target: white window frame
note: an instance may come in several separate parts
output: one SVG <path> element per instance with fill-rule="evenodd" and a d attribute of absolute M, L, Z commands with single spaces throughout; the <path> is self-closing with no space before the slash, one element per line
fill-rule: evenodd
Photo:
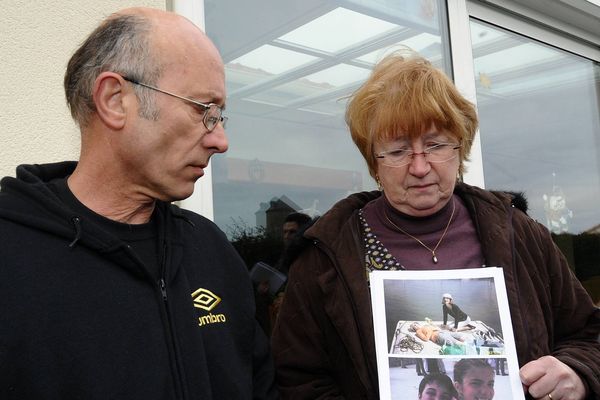
<path fill-rule="evenodd" d="M 589 32 L 585 32 L 558 19 L 505 0 L 502 4 L 506 10 L 519 15 L 510 15 L 491 4 L 487 5 L 481 2 L 469 0 L 466 3 L 469 17 L 473 17 L 525 36 L 595 61 L 600 61 L 600 36 L 596 36 Z M 538 24 L 532 24 L 530 20 L 538 21 Z"/>
<path fill-rule="evenodd" d="M 455 84 L 463 96 L 476 105 L 476 87 L 474 77 L 474 73 L 472 49 L 470 35 L 469 17 L 466 0 L 448 0 L 447 3 L 449 28 L 453 75 Z M 465 163 L 466 169 L 463 179 L 466 183 L 484 188 L 483 163 L 479 130 L 478 130 L 471 148 L 470 161 Z"/>
<path fill-rule="evenodd" d="M 199 179 L 196 183 L 194 193 L 189 198 L 185 199 L 180 202 L 181 207 L 197 213 L 211 220 L 214 220 L 213 190 L 212 169 L 210 163 L 204 170 L 204 176 Z M 205 23 L 204 0 L 199 0 L 190 1 L 188 0 L 172 0 L 169 9 L 189 19 L 203 31 L 205 31 Z"/>

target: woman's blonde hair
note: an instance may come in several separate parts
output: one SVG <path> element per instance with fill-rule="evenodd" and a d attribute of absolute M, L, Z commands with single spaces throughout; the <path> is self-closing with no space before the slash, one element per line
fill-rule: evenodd
<path fill-rule="evenodd" d="M 395 52 L 385 57 L 376 65 L 367 81 L 353 94 L 347 108 L 345 117 L 353 140 L 366 160 L 371 176 L 376 177 L 377 165 L 373 147 L 375 141 L 394 139 L 401 135 L 410 139 L 417 138 L 430 129 L 432 124 L 438 129 L 444 129 L 450 132 L 462 145 L 459 151 L 460 160 L 459 175 L 464 173 L 464 161 L 468 159 L 473 139 L 478 125 L 478 121 L 474 105 L 467 100 L 460 94 L 451 80 L 441 71 L 436 68 L 426 59 L 412 51 L 405 50 Z"/>

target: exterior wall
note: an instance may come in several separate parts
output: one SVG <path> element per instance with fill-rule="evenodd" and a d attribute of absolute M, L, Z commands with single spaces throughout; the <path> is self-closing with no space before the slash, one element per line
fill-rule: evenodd
<path fill-rule="evenodd" d="M 148 6 L 165 10 L 168 3 L 164 0 L 113 0 L 91 1 L 69 0 L 58 1 L 46 0 L 36 1 L 22 0 L 2 1 L 2 17 L 0 25 L 0 53 L 3 59 L 0 65 L 0 176 L 14 175 L 16 165 L 23 163 L 42 163 L 77 159 L 79 152 L 79 130 L 71 118 L 65 100 L 62 83 L 67 61 L 77 47 L 102 19 L 117 10 L 132 6 Z"/>

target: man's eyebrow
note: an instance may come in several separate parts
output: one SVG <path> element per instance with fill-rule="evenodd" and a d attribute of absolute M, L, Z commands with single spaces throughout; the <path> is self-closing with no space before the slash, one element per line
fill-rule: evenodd
<path fill-rule="evenodd" d="M 215 104 L 219 106 L 224 111 L 226 107 L 225 103 L 222 102 L 221 98 L 212 97 L 206 96 L 192 96 L 194 97 L 190 97 L 190 99 L 200 103 L 207 104 Z M 208 100 L 202 100 L 205 99 L 208 98 Z"/>
<path fill-rule="evenodd" d="M 215 91 L 210 90 L 208 91 L 202 91 L 191 93 L 189 98 L 195 101 L 207 104 L 213 103 L 219 105 L 224 111 L 225 107 L 225 99 L 222 95 Z"/>

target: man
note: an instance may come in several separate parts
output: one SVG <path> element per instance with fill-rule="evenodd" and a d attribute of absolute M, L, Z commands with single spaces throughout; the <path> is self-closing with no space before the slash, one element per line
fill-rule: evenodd
<path fill-rule="evenodd" d="M 80 162 L 18 166 L 16 178 L 4 177 L 0 194 L 0 292 L 0 399 L 275 399 L 272 368 L 267 341 L 255 322 L 252 289 L 245 266 L 224 235 L 211 221 L 169 203 L 189 197 L 213 154 L 227 151 L 223 112 L 225 105 L 224 67 L 216 48 L 198 28 L 182 17 L 162 11 L 138 8 L 125 10 L 108 18 L 91 34 L 69 61 L 65 77 L 66 98 L 82 134 Z"/>
<path fill-rule="evenodd" d="M 282 234 L 284 243 L 284 247 L 287 248 L 298 231 L 303 228 L 311 221 L 311 217 L 306 214 L 298 212 L 292 212 L 285 217 L 284 223 L 282 227 Z"/>
<path fill-rule="evenodd" d="M 267 335 L 270 336 L 281 304 L 283 300 L 283 291 L 281 291 L 273 297 L 269 290 L 269 280 L 260 282 L 256 282 L 255 290 L 256 312 L 256 318 Z M 279 260 L 275 266 L 275 268 L 287 275 L 288 271 L 288 265 L 286 265 L 286 252 L 289 248 L 298 231 L 305 229 L 309 222 L 311 222 L 311 217 L 306 214 L 299 212 L 292 212 L 285 217 L 282 227 L 283 248 L 283 252 L 280 256 Z"/>

